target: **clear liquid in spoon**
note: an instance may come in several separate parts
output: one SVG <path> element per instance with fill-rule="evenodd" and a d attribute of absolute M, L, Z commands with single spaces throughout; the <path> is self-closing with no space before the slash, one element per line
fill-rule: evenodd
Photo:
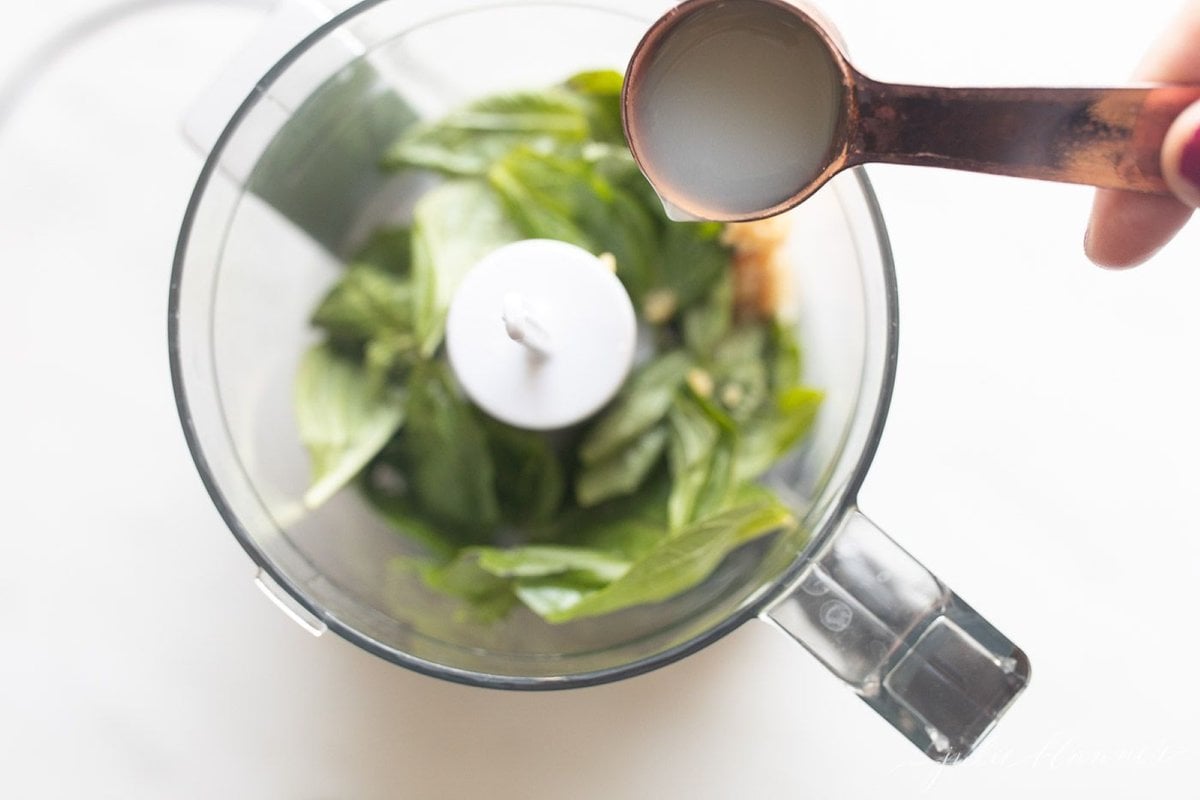
<path fill-rule="evenodd" d="M 784 203 L 820 174 L 829 163 L 844 104 L 843 77 L 833 54 L 817 32 L 760 0 L 734 0 L 693 11 L 639 66 L 639 82 L 626 107 L 640 162 L 659 194 L 670 200 L 665 204 L 671 218 L 722 218 L 758 216 L 762 210 Z"/>

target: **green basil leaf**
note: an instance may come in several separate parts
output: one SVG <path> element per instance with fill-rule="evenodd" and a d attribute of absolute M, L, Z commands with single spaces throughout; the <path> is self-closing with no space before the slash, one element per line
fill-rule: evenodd
<path fill-rule="evenodd" d="M 641 207 L 652 225 L 656 242 L 661 239 L 668 227 L 678 224 L 667 217 L 661 200 L 652 186 L 641 171 L 626 144 L 622 141 L 619 145 L 590 145 L 586 150 L 599 173 L 612 185 L 618 188 Z"/>
<path fill-rule="evenodd" d="M 669 434 L 667 450 L 672 482 L 672 487 L 668 502 L 668 522 L 671 530 L 678 529 L 691 520 L 702 491 L 708 481 L 713 451 L 721 435 L 720 427 L 700 408 L 685 398 L 677 398 L 667 417 Z"/>
<path fill-rule="evenodd" d="M 360 482 L 364 496 L 376 511 L 401 534 L 422 545 L 437 562 L 444 563 L 453 558 L 461 542 L 451 533 L 428 520 L 422 515 L 406 492 L 398 492 L 386 486 L 385 475 L 390 474 L 393 478 L 401 474 L 391 464 L 377 463 L 366 470 Z"/>
<path fill-rule="evenodd" d="M 796 523 L 790 511 L 775 498 L 763 498 L 693 523 L 673 537 L 664 540 L 639 560 L 620 578 L 592 593 L 584 595 L 573 605 L 545 614 L 548 621 L 557 623 L 605 614 L 636 605 L 658 602 L 679 594 L 702 583 L 731 551 L 752 540 Z"/>
<path fill-rule="evenodd" d="M 642 308 L 646 295 L 655 283 L 655 241 L 657 234 L 657 226 L 653 215 L 637 196 L 622 188 L 612 187 L 609 215 L 608 220 L 597 220 L 592 235 L 601 251 L 611 253 L 616 261 L 616 274 L 625 286 L 636 306 Z"/>
<path fill-rule="evenodd" d="M 720 277 L 729 271 L 731 263 L 730 250 L 719 241 L 722 227 L 719 223 L 706 222 L 702 223 L 673 223 L 665 226 L 657 260 L 660 287 L 670 292 L 676 309 L 685 309 L 700 301 Z"/>
<path fill-rule="evenodd" d="M 683 314 L 682 321 L 684 341 L 688 348 L 702 359 L 710 359 L 719 344 L 730 332 L 733 322 L 733 285 L 730 273 L 727 272 L 715 282 L 704 302 L 692 307 Z"/>
<path fill-rule="evenodd" d="M 820 390 L 807 387 L 797 386 L 779 393 L 776 400 L 776 406 L 780 419 L 777 429 L 777 447 L 781 455 L 798 443 L 810 430 L 825 394 Z"/>
<path fill-rule="evenodd" d="M 621 98 L 623 75 L 615 70 L 596 70 L 578 73 L 567 80 L 565 86 L 584 99 L 586 103 L 590 140 L 625 145 L 621 113 Z"/>
<path fill-rule="evenodd" d="M 368 341 L 363 351 L 364 365 L 373 386 L 379 387 L 384 386 L 416 362 L 418 355 L 417 341 L 413 332 L 387 332 Z"/>
<path fill-rule="evenodd" d="M 608 499 L 632 493 L 642 485 L 661 456 L 666 444 L 667 432 L 663 426 L 658 426 L 638 435 L 635 439 L 624 444 L 614 453 L 601 460 L 585 465 L 576 480 L 576 500 L 582 507 L 589 507 Z"/>
<path fill-rule="evenodd" d="M 353 479 L 396 433 L 405 419 L 405 403 L 396 393 L 376 390 L 362 366 L 336 353 L 327 344 L 310 349 L 301 360 L 295 384 L 295 405 L 300 438 L 309 451 L 312 470 L 312 481 L 303 498 L 307 508 L 316 508 Z"/>
<path fill-rule="evenodd" d="M 494 164 L 487 173 L 489 183 L 503 200 L 508 214 L 526 237 L 558 240 L 570 243 L 594 253 L 598 251 L 597 244 L 580 224 L 584 218 L 602 213 L 602 201 L 597 195 L 598 186 L 594 184 L 587 164 L 579 159 L 538 152 L 530 147 L 517 147 Z"/>
<path fill-rule="evenodd" d="M 445 318 L 453 293 L 465 275 L 480 259 L 500 246 L 521 238 L 520 232 L 512 225 L 500 201 L 487 185 L 481 181 L 462 179 L 441 184 L 423 195 L 414 208 L 413 256 L 414 327 L 422 356 L 429 357 L 436 351 L 442 340 Z"/>
<path fill-rule="evenodd" d="M 352 266 L 325 296 L 312 315 L 311 322 L 339 341 L 361 343 L 378 336 L 385 337 L 395 334 L 412 333 L 413 299 L 412 288 L 409 282 L 369 264 L 364 263 Z"/>
<path fill-rule="evenodd" d="M 767 368 L 764 361 L 768 340 L 768 329 L 758 322 L 736 326 L 714 347 L 711 361 L 712 375 L 715 385 L 712 398 L 737 425 L 744 423 L 762 406 L 769 393 Z"/>
<path fill-rule="evenodd" d="M 586 466 L 609 458 L 624 447 L 629 441 L 661 422 L 666 415 L 693 362 L 685 352 L 677 350 L 657 357 L 641 367 L 627 382 L 612 404 L 602 414 L 581 443 L 579 450 L 580 459 Z"/>
<path fill-rule="evenodd" d="M 716 375 L 717 382 L 715 398 L 737 424 L 743 423 L 750 419 L 763 404 L 769 393 L 767 369 L 760 359 L 737 362 L 730 365 Z"/>
<path fill-rule="evenodd" d="M 503 518 L 518 524 L 535 524 L 548 522 L 561 507 L 565 492 L 566 481 L 560 461 L 545 434 L 519 429 L 485 417 L 484 423 L 493 463 L 503 466 L 496 471 L 496 492 Z"/>
<path fill-rule="evenodd" d="M 519 579 L 514 583 L 513 592 L 520 601 L 533 612 L 544 618 L 568 612 L 586 597 L 601 588 L 584 576 L 573 573 L 565 573 L 548 577 Z"/>
<path fill-rule="evenodd" d="M 721 430 L 705 412 L 688 399 L 679 396 L 674 402 L 667 417 L 671 434 L 669 446 L 673 469 L 686 470 L 705 460 L 717 443 Z"/>
<path fill-rule="evenodd" d="M 666 475 L 647 481 L 636 493 L 612 499 L 588 508 L 575 507 L 559 517 L 557 539 L 587 548 L 611 553 L 626 560 L 635 560 L 655 545 L 667 534 L 667 501 L 670 483 Z"/>
<path fill-rule="evenodd" d="M 717 344 L 713 351 L 712 362 L 716 372 L 751 361 L 761 362 L 767 342 L 767 330 L 762 324 L 751 323 L 737 326 Z"/>
<path fill-rule="evenodd" d="M 352 265 L 367 265 L 400 277 L 407 277 L 411 268 L 411 229 L 407 227 L 383 227 L 373 233 L 364 245 L 351 260 Z"/>
<path fill-rule="evenodd" d="M 802 371 L 802 352 L 794 326 L 776 321 L 771 327 L 769 337 L 769 354 L 770 386 L 776 393 L 799 385 Z"/>
<path fill-rule="evenodd" d="M 528 545 L 520 547 L 505 549 L 481 547 L 470 549 L 477 555 L 480 568 L 492 575 L 504 578 L 519 578 L 542 577 L 570 572 L 586 576 L 594 583 L 603 585 L 619 578 L 629 569 L 630 562 L 602 551 L 577 547 L 544 545 Z"/>
<path fill-rule="evenodd" d="M 734 487 L 734 445 L 729 437 L 722 437 L 700 462 L 679 477 L 673 485 L 669 508 L 672 535 L 696 519 L 705 517 L 723 510 L 729 506 L 729 498 Z"/>
<path fill-rule="evenodd" d="M 733 437 L 726 435 L 714 447 L 707 460 L 705 482 L 698 493 L 690 519 L 702 519 L 724 510 L 732 506 L 736 489 L 734 468 L 736 448 Z"/>
<path fill-rule="evenodd" d="M 665 518 L 665 506 L 661 506 L 654 514 L 640 515 L 636 514 L 612 519 L 590 526 L 581 540 L 587 545 L 606 552 L 611 552 L 628 559 L 636 559 L 653 547 L 666 535 L 667 522 Z"/>
<path fill-rule="evenodd" d="M 616 259 L 618 276 L 636 301 L 649 283 L 650 263 L 654 254 L 656 230 L 653 219 L 636 197 L 608 180 L 599 168 L 599 162 L 580 152 L 542 153 L 528 147 L 517 147 L 496 163 L 488 173 L 489 182 L 500 195 L 517 226 L 527 237 L 556 239 L 574 244 L 595 254 L 611 253 Z"/>
<path fill-rule="evenodd" d="M 469 540 L 484 541 L 499 520 L 499 510 L 495 490 L 495 471 L 483 428 L 472 407 L 457 394 L 445 366 L 431 363 L 421 365 L 412 371 L 408 382 L 407 423 L 402 442 L 413 502 L 434 521 L 452 527 Z"/>
<path fill-rule="evenodd" d="M 739 482 L 753 480 L 763 474 L 781 457 L 790 451 L 810 430 L 824 396 L 822 391 L 804 387 L 793 387 L 778 394 L 772 408 L 740 428 L 734 471 L 735 480 Z"/>
<path fill-rule="evenodd" d="M 451 562 L 435 566 L 420 564 L 416 566 L 427 586 L 464 601 L 470 616 L 478 620 L 494 619 L 504 615 L 512 608 L 514 596 L 539 614 L 573 603 L 578 596 L 598 589 L 621 577 L 629 568 L 629 562 L 601 552 L 571 547 L 528 546 L 512 549 L 473 547 L 462 549 Z"/>
<path fill-rule="evenodd" d="M 384 167 L 392 169 L 411 167 L 431 169 L 452 175 L 481 176 L 500 158 L 514 147 L 528 145 L 540 150 L 551 150 L 563 142 L 581 142 L 588 136 L 590 106 L 574 93 L 561 88 L 552 88 L 541 92 L 524 92 L 483 98 L 438 120 L 414 125 L 395 143 L 385 156 Z"/>
<path fill-rule="evenodd" d="M 465 607 L 461 616 L 467 620 L 486 623 L 504 618 L 518 601 L 513 592 L 510 580 L 494 576 L 479 566 L 477 553 L 470 550 L 463 550 L 451 562 L 440 565 L 431 565 L 409 560 L 406 566 L 416 570 L 427 586 L 433 590 L 464 601 Z"/>
<path fill-rule="evenodd" d="M 687 388 L 687 396 L 694 402 L 725 432 L 729 434 L 736 434 L 738 430 L 738 425 L 723 406 L 717 402 L 710 391 L 706 394 L 701 393 L 689 382 Z"/>

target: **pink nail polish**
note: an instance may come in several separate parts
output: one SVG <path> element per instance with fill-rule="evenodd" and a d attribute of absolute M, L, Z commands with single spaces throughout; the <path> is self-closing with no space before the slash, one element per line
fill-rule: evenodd
<path fill-rule="evenodd" d="M 1196 187 L 1200 188 L 1200 129 L 1197 129 L 1182 147 L 1179 168 L 1181 175 Z"/>

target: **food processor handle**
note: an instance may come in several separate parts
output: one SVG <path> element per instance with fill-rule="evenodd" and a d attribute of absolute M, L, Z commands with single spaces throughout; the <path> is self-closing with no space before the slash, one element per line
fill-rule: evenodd
<path fill-rule="evenodd" d="M 856 509 L 849 509 L 828 541 L 815 553 L 791 591 L 769 607 L 763 616 L 801 643 L 868 704 L 931 758 L 946 763 L 961 760 L 973 751 L 1024 688 L 1029 680 L 1029 663 L 1025 654 Z"/>

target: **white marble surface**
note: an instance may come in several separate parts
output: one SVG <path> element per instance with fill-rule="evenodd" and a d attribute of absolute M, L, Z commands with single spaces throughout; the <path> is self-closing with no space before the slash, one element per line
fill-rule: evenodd
<path fill-rule="evenodd" d="M 894 240 L 902 298 L 899 378 L 887 432 L 861 497 L 863 508 L 1031 654 L 1034 684 L 972 761 L 946 770 L 931 765 L 800 650 L 763 624 L 752 624 L 685 662 L 618 684 L 568 693 L 516 694 L 470 689 L 407 673 L 330 636 L 314 639 L 282 615 L 253 587 L 251 564 L 223 526 L 194 473 L 175 416 L 166 363 L 164 304 L 174 237 L 199 162 L 177 136 L 178 119 L 218 65 L 254 27 L 253 11 L 196 4 L 155 11 L 85 40 L 43 73 L 0 134 L 0 384 L 0 566 L 0 796 L 18 798 L 721 798 L 1010 797 L 1018 792 L 1103 798 L 1193 796 L 1200 706 L 1189 679 L 1200 650 L 1192 627 L 1200 565 L 1196 522 L 1200 317 L 1200 225 L 1135 272 L 1107 273 L 1087 264 L 1079 251 L 1090 193 L 1083 189 L 893 167 L 872 171 Z M 862 67 L 883 78 L 950 83 L 1100 83 L 1120 81 L 1177 4 L 1171 0 L 1081 5 L 1073 0 L 1012 0 L 988 5 L 942 0 L 826 0 Z M 12 4 L 0 29 L 0 81 L 44 36 L 105 0 L 47 0 Z"/>

